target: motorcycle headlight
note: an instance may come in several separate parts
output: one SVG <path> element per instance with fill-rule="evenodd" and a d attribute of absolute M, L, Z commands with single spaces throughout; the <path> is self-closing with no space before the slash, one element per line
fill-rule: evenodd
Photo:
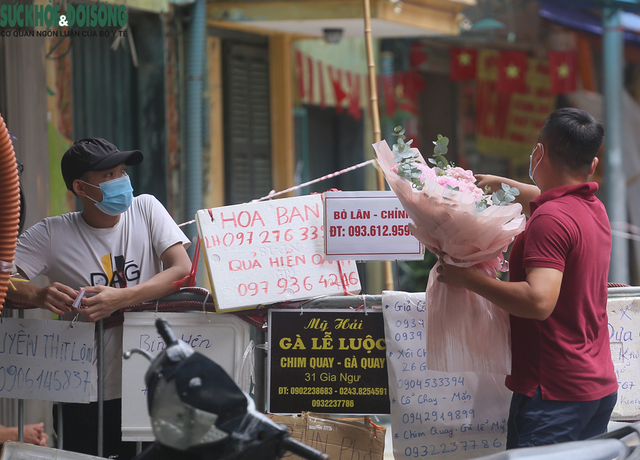
<path fill-rule="evenodd" d="M 154 434 L 160 443 L 179 450 L 185 450 L 199 445 L 217 442 L 227 437 L 227 433 L 217 428 L 215 424 L 218 415 L 203 411 L 181 401 L 176 388 L 175 378 L 168 382 L 161 378 L 156 387 L 150 414 Z"/>

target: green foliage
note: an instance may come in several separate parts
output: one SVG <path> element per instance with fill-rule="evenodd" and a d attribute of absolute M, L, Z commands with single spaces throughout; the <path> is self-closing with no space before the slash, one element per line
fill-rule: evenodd
<path fill-rule="evenodd" d="M 424 292 L 425 290 L 430 271 L 437 261 L 437 256 L 426 250 L 424 260 L 408 261 L 397 261 L 399 272 L 398 289 L 407 292 Z"/>
<path fill-rule="evenodd" d="M 428 160 L 431 163 L 435 165 L 441 170 L 443 170 L 449 166 L 449 161 L 443 156 L 447 154 L 448 150 L 449 139 L 441 134 L 437 134 L 437 140 L 433 141 L 434 147 L 434 152 L 433 157 Z"/>
<path fill-rule="evenodd" d="M 489 199 L 491 200 L 491 204 L 499 206 L 505 206 L 515 201 L 515 197 L 520 194 L 519 190 L 504 183 L 500 184 L 502 189 L 497 191 L 490 195 L 491 187 L 487 186 L 484 190 L 484 197 L 476 203 L 477 212 L 479 213 L 485 210 L 489 205 Z"/>
<path fill-rule="evenodd" d="M 506 184 L 502 182 L 502 190 L 499 190 L 491 195 L 493 204 L 500 206 L 504 206 L 514 201 L 516 196 L 520 194 L 519 190 L 517 188 L 513 188 Z"/>
<path fill-rule="evenodd" d="M 398 138 L 397 141 L 393 146 L 394 157 L 392 161 L 398 163 L 398 175 L 412 183 L 415 188 L 422 191 L 423 185 L 419 179 L 423 172 L 414 164 L 419 155 L 417 149 L 410 148 L 413 141 L 412 139 L 405 143 L 406 136 L 404 135 L 405 131 L 401 126 L 396 126 L 392 134 Z"/>

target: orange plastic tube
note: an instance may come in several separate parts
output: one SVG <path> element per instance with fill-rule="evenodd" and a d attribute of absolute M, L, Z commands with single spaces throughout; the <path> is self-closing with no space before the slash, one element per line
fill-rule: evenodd
<path fill-rule="evenodd" d="M 1 114 L 0 115 L 0 311 L 1 313 L 9 284 L 11 269 L 14 258 L 18 235 L 20 215 L 20 200 L 19 179 L 16 159 L 11 137 Z"/>

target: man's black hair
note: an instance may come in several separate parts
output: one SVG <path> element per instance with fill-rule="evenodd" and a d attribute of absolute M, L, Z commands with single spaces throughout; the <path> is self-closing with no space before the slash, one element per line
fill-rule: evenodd
<path fill-rule="evenodd" d="M 570 173 L 588 173 L 593 160 L 597 154 L 602 143 L 604 135 L 604 130 L 602 124 L 585 111 L 574 108 L 563 108 L 555 111 L 548 116 L 539 136 L 539 141 L 543 143 L 551 159 Z"/>

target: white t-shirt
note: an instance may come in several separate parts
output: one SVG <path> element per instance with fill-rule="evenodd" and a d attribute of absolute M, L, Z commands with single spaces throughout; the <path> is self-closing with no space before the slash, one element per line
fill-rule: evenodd
<path fill-rule="evenodd" d="M 144 282 L 162 271 L 161 254 L 176 243 L 190 244 L 188 239 L 174 221 L 161 203 L 152 195 L 141 195 L 134 198 L 131 206 L 122 214 L 118 223 L 112 228 L 95 228 L 88 225 L 78 211 L 59 216 L 46 218 L 25 231 L 18 240 L 14 262 L 31 280 L 39 275 L 46 275 L 50 282 L 59 282 L 75 289 L 86 286 L 105 285 L 122 288 Z M 122 326 L 106 329 L 104 336 L 105 364 L 105 377 L 104 394 L 105 400 L 121 398 L 122 358 Z M 97 353 L 94 353 L 94 363 L 92 374 L 91 401 L 97 401 Z M 65 319 L 73 319 L 77 313 L 65 314 Z M 85 320 L 81 314 L 77 320 Z"/>

